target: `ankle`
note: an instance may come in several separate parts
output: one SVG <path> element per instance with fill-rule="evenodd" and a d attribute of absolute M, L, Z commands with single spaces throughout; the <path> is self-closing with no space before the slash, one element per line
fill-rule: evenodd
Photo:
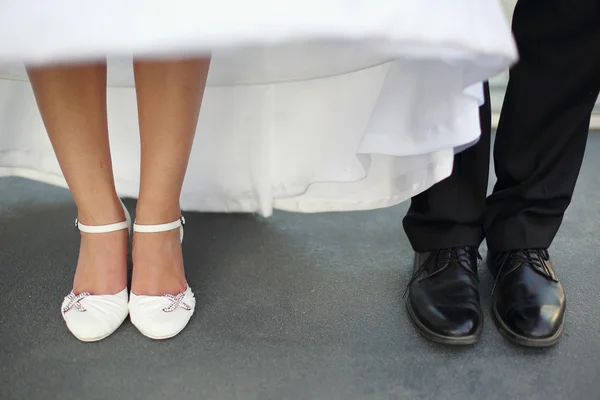
<path fill-rule="evenodd" d="M 84 205 L 77 204 L 78 209 L 77 218 L 83 224 L 91 226 L 106 225 L 121 222 L 126 220 L 125 213 L 120 200 L 117 196 L 116 198 L 102 201 L 96 201 L 89 205 L 88 204 L 92 202 L 84 202 Z"/>
<path fill-rule="evenodd" d="M 179 219 L 181 215 L 181 210 L 178 202 L 171 202 L 151 200 L 140 198 L 137 205 L 136 212 L 136 223 L 143 225 L 149 225 L 170 223 Z"/>

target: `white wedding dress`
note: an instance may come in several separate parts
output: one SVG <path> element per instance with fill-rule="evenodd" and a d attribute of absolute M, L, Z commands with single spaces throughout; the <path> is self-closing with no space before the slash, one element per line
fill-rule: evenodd
<path fill-rule="evenodd" d="M 66 185 L 35 105 L 22 63 L 78 61 L 107 57 L 109 65 L 108 101 L 110 136 L 117 190 L 121 196 L 137 196 L 139 172 L 139 142 L 131 56 L 165 57 L 211 53 L 213 57 L 193 150 L 181 200 L 183 210 L 223 212 L 256 212 L 268 217 L 274 208 L 302 212 L 339 211 L 385 207 L 404 201 L 450 175 L 455 149 L 476 142 L 480 133 L 478 107 L 482 101 L 481 82 L 505 70 L 517 59 L 516 50 L 502 9 L 497 0 L 253 0 L 118 0 L 87 2 L 68 0 L 0 0 L 0 175 L 17 175 L 57 185 Z"/>

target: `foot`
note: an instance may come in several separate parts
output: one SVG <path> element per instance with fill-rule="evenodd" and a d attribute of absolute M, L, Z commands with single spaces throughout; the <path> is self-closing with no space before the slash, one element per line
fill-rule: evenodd
<path fill-rule="evenodd" d="M 129 215 L 123 205 L 120 213 L 125 217 L 119 217 L 117 212 L 114 218 L 123 220 L 114 223 L 88 225 L 76 219 L 76 224 L 82 235 L 79 259 L 74 281 L 74 288 L 64 299 L 61 306 L 61 313 L 70 332 L 81 341 L 90 342 L 101 340 L 113 333 L 122 323 L 128 315 L 127 270 L 127 255 L 130 222 Z"/>
<path fill-rule="evenodd" d="M 479 293 L 479 281 L 477 271 L 478 252 L 475 248 L 464 246 L 423 253 L 416 253 L 414 260 L 414 274 L 408 286 L 409 293 L 407 303 L 408 314 L 411 320 L 421 334 L 428 339 L 439 343 L 453 345 L 466 345 L 475 343 L 478 339 L 482 330 L 483 318 Z"/>
<path fill-rule="evenodd" d="M 98 234 L 81 232 L 80 250 L 73 285 L 73 291 L 76 295 L 87 292 L 92 295 L 115 294 L 120 292 L 127 287 L 127 263 L 129 234 L 126 228 L 118 231 Z"/>
<path fill-rule="evenodd" d="M 161 296 L 167 294 L 176 295 L 186 291 L 187 285 L 185 274 L 179 228 L 163 232 L 154 232 L 150 233 L 136 232 L 133 239 L 133 260 L 132 293 L 138 295 Z M 144 222 L 138 220 L 137 223 L 144 224 Z"/>
<path fill-rule="evenodd" d="M 110 228 L 110 224 L 114 224 L 126 221 L 129 216 L 126 212 L 125 206 L 117 198 L 113 209 L 99 216 L 95 214 L 90 216 L 84 215 L 81 220 L 77 218 L 76 225 L 80 229 L 81 238 L 77 267 L 73 281 L 73 294 L 78 295 L 86 292 L 93 295 L 110 294 L 117 294 L 127 287 L 127 255 L 129 248 L 129 232 L 126 225 L 116 230 Z M 103 229 L 97 232 L 99 226 L 108 227 L 107 231 Z"/>
<path fill-rule="evenodd" d="M 134 224 L 134 272 L 132 290 L 129 303 L 130 320 L 142 334 L 150 338 L 159 340 L 172 338 L 181 332 L 187 325 L 195 310 L 195 297 L 185 278 L 181 248 L 180 244 L 183 239 L 183 230 L 184 218 L 180 217 L 174 221 L 161 224 Z"/>
<path fill-rule="evenodd" d="M 563 287 L 556 277 L 547 249 L 523 249 L 513 251 L 488 254 L 488 265 L 496 280 L 492 302 L 492 315 L 499 330 L 507 339 L 513 343 L 529 347 L 547 347 L 557 343 L 562 333 L 564 324 L 566 300 Z"/>

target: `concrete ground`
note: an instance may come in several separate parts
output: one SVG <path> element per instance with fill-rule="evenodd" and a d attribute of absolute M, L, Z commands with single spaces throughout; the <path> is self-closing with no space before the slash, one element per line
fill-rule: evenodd
<path fill-rule="evenodd" d="M 550 253 L 568 294 L 568 313 L 564 339 L 554 348 L 542 350 L 520 349 L 505 342 L 487 316 L 483 339 L 473 347 L 454 349 L 432 344 L 421 338 L 408 321 L 401 295 L 410 276 L 412 252 L 400 224 L 407 205 L 377 211 L 335 214 L 299 215 L 280 212 L 267 221 L 250 215 L 216 215 L 188 213 L 184 248 L 188 277 L 198 296 L 198 308 L 187 329 L 172 341 L 156 342 L 142 337 L 128 321 L 110 338 L 95 344 L 81 344 L 68 333 L 58 310 L 63 296 L 69 292 L 77 254 L 78 234 L 73 225 L 75 208 L 68 191 L 16 178 L 0 178 L 0 400 L 25 399 L 308 399 L 312 400 L 393 399 L 555 399 L 600 400 L 600 134 L 592 134 L 573 203 Z M 483 305 L 488 312 L 492 281 L 481 264 Z M 134 210 L 134 201 L 127 201 L 128 208 Z"/>

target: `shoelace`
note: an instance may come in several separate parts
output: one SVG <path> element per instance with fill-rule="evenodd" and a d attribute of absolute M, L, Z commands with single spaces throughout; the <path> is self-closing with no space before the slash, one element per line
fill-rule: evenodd
<path fill-rule="evenodd" d="M 512 271 L 508 271 L 507 274 L 525 265 L 529 265 L 533 267 L 533 269 L 547 278 L 555 282 L 558 282 L 546 262 L 549 260 L 549 254 L 547 250 L 543 249 L 523 249 L 521 250 L 515 250 L 502 253 L 497 256 L 495 263 L 500 265 L 498 269 L 496 280 L 492 290 L 492 294 L 494 293 L 495 289 L 502 277 L 502 273 L 509 261 L 515 266 Z"/>
<path fill-rule="evenodd" d="M 408 283 L 402 297 L 405 297 L 411 285 L 417 280 L 421 281 L 432 277 L 444 271 L 452 265 L 456 264 L 462 267 L 478 279 L 478 277 L 469 266 L 471 260 L 470 260 L 468 252 L 461 247 L 453 247 L 455 248 L 441 249 L 432 252 L 422 265 L 416 270 Z M 425 276 L 419 279 L 419 275 L 431 266 L 436 266 Z M 478 260 L 483 260 L 478 250 L 476 254 Z M 464 250 L 460 252 L 459 250 Z"/>
<path fill-rule="evenodd" d="M 162 308 L 164 312 L 171 312 L 180 307 L 189 311 L 193 308 L 182 300 L 185 298 L 185 293 L 179 293 L 179 294 L 175 296 L 168 294 L 162 296 L 168 299 L 173 303 L 166 308 Z"/>
<path fill-rule="evenodd" d="M 65 298 L 69 300 L 69 303 L 63 307 L 63 313 L 65 313 L 74 307 L 80 312 L 84 312 L 87 311 L 80 302 L 80 301 L 89 296 L 90 296 L 90 293 L 86 292 L 76 295 L 72 292 Z"/>

